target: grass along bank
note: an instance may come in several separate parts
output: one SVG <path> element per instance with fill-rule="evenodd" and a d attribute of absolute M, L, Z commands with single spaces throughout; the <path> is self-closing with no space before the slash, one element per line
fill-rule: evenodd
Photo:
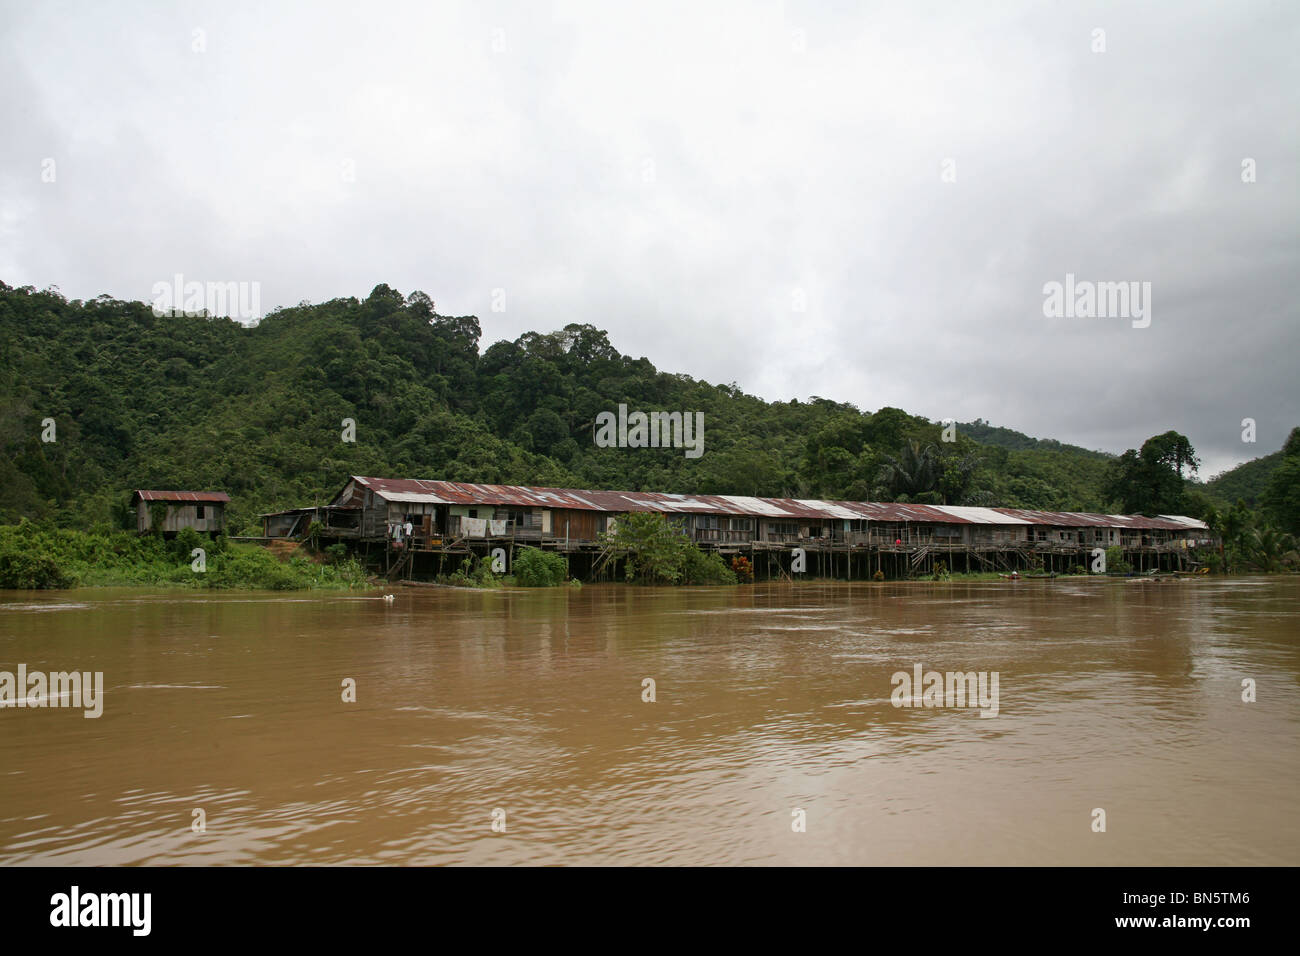
<path fill-rule="evenodd" d="M 311 556 L 300 549 L 284 560 L 261 546 L 228 542 L 223 536 L 213 539 L 186 528 L 173 539 L 101 528 L 90 531 L 60 528 L 24 521 L 16 525 L 0 526 L 0 589 L 35 589 L 122 586 L 287 590 L 369 588 L 367 574 L 355 559 L 334 553 Z"/>

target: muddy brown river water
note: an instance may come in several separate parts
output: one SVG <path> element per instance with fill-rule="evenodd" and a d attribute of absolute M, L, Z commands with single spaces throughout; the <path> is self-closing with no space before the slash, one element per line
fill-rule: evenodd
<path fill-rule="evenodd" d="M 0 708 L 0 863 L 9 864 L 1290 864 L 1300 864 L 1300 578 L 1128 582 L 1115 580 L 935 584 L 805 583 L 722 589 L 643 589 L 619 586 L 486 592 L 398 588 L 391 603 L 374 594 L 292 594 L 117 590 L 0 593 L 0 670 L 103 672 L 103 716 L 89 720 L 75 708 Z M 973 707 L 894 707 L 894 673 L 922 670 L 998 673 L 997 717 Z M 1255 702 L 1242 701 L 1245 679 L 1254 680 Z M 355 702 L 344 702 L 344 681 L 355 681 Z M 1105 811 L 1105 832 L 1093 832 L 1098 808 Z"/>

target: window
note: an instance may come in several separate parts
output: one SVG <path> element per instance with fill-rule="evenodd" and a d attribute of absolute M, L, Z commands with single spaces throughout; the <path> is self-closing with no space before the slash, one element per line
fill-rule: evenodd
<path fill-rule="evenodd" d="M 199 521 L 205 519 L 205 506 L 201 504 L 196 506 L 196 517 Z"/>

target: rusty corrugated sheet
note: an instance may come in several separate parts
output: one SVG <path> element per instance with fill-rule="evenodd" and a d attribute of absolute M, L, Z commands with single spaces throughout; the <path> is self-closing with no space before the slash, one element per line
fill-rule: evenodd
<path fill-rule="evenodd" d="M 136 490 L 133 496 L 146 501 L 168 501 L 228 503 L 231 499 L 225 492 L 146 490 Z"/>
<path fill-rule="evenodd" d="M 1013 508 L 950 508 L 917 504 L 794 499 L 555 488 L 353 476 L 356 483 L 381 495 L 455 505 L 484 505 L 583 510 L 617 513 L 645 511 L 669 514 L 702 514 L 802 520 L 865 520 L 882 523 L 975 524 L 996 524 L 996 514 L 1006 515 L 1008 523 L 1055 527 L 1101 527 L 1140 530 L 1188 530 L 1190 520 L 1177 515 L 1158 518 L 1044 511 Z"/>
<path fill-rule="evenodd" d="M 1091 516 L 1073 513 L 1051 512 L 1030 509 L 996 508 L 994 510 L 1039 526 L 1066 527 L 1118 527 L 1116 523 L 1107 516 Z M 1087 520 L 1094 517 L 1099 520 Z"/>
<path fill-rule="evenodd" d="M 894 523 L 937 523 L 966 525 L 974 523 L 958 516 L 947 514 L 931 506 L 920 504 L 876 502 L 855 502 L 865 513 L 865 517 L 870 521 Z"/>

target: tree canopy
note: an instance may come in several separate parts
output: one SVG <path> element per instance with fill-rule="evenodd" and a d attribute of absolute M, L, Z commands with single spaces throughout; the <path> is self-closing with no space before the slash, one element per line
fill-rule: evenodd
<path fill-rule="evenodd" d="M 47 518 L 62 526 L 122 525 L 128 493 L 135 488 L 211 489 L 229 492 L 232 534 L 255 526 L 256 513 L 328 500 L 348 474 L 443 478 L 458 481 L 831 499 L 890 499 L 1086 511 L 1178 512 L 1179 494 L 1198 462 L 1187 439 L 1169 431 L 1120 459 L 976 422 L 946 436 L 940 424 L 891 406 L 871 412 L 828 398 L 767 402 L 730 384 L 709 384 L 619 352 L 603 330 L 576 322 L 550 333 L 532 332 L 482 348 L 477 317 L 439 315 L 432 296 L 377 285 L 368 296 L 277 309 L 253 327 L 203 315 L 155 315 L 147 304 L 103 297 L 71 302 L 55 291 L 0 285 L 0 523 Z M 680 448 L 600 448 L 592 440 L 597 416 L 623 404 L 631 410 L 704 412 L 705 454 L 689 459 Z M 1272 500 L 1281 516 L 1296 479 L 1288 470 Z M 355 423 L 355 441 L 343 441 L 345 419 Z M 54 422 L 55 441 L 41 440 L 46 420 Z"/>

